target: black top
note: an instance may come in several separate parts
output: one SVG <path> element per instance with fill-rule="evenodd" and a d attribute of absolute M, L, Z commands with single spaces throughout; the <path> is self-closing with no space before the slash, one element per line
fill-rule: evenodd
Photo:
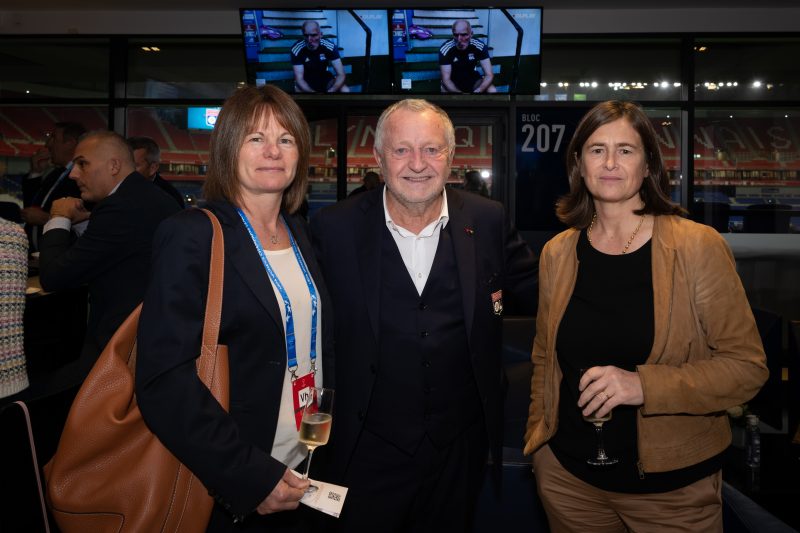
<path fill-rule="evenodd" d="M 332 79 L 332 75 L 327 70 L 331 62 L 340 58 L 337 47 L 333 42 L 326 39 L 320 39 L 320 44 L 316 50 L 311 50 L 307 45 L 306 40 L 299 40 L 293 45 L 290 52 L 291 62 L 292 66 L 304 66 L 304 71 L 303 79 L 317 92 L 327 92 L 327 82 Z"/>
<path fill-rule="evenodd" d="M 560 390 L 558 431 L 549 444 L 562 466 L 578 478 L 600 489 L 628 493 L 651 493 L 664 492 L 685 486 L 721 469 L 721 457 L 718 456 L 689 467 L 664 473 L 648 473 L 641 476 L 638 469 L 636 406 L 617 406 L 613 411 L 612 419 L 603 425 L 603 435 L 607 454 L 620 460 L 614 466 L 592 467 L 585 461 L 596 454 L 596 442 L 594 426 L 584 420 L 577 405 L 579 370 L 593 366 L 612 365 L 634 372 L 637 365 L 645 363 L 651 350 L 654 336 L 654 313 L 651 242 L 630 253 L 621 255 L 607 255 L 594 249 L 583 232 L 578 240 L 577 251 L 579 265 L 575 288 L 559 327 L 556 344 L 558 362 L 563 374 Z"/>
<path fill-rule="evenodd" d="M 489 58 L 488 49 L 483 42 L 473 38 L 465 50 L 461 50 L 457 47 L 455 39 L 446 42 L 440 47 L 439 54 L 439 65 L 451 65 L 451 79 L 456 86 L 463 92 L 472 92 L 474 84 L 481 77 L 476 68 L 480 61 Z"/>

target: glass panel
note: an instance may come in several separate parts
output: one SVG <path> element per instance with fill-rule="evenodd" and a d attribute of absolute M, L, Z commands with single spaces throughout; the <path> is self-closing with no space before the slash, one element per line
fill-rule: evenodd
<path fill-rule="evenodd" d="M 800 38 L 701 38 L 696 40 L 695 51 L 695 99 L 700 100 L 786 100 L 800 98 L 800 73 L 797 68 L 797 58 L 800 54 Z"/>
<path fill-rule="evenodd" d="M 44 148 L 46 136 L 53 131 L 54 124 L 58 122 L 76 122 L 82 124 L 86 130 L 107 129 L 108 122 L 106 107 L 5 106 L 0 108 L 0 175 L 4 178 L 0 184 L 0 196 L 7 195 L 0 200 L 21 200 L 21 178 L 30 172 L 30 158 L 36 151 Z"/>
<path fill-rule="evenodd" d="M 694 218 L 716 227 L 720 231 L 755 233 L 779 233 L 800 232 L 800 150 L 797 134 L 800 129 L 800 109 L 698 109 L 696 113 L 694 136 L 694 196 L 691 208 Z"/>
<path fill-rule="evenodd" d="M 682 185 L 681 172 L 681 118 L 679 109 L 654 109 L 650 108 L 645 110 L 655 130 L 663 161 L 670 180 L 670 198 L 677 203 L 681 203 L 681 189 Z"/>
<path fill-rule="evenodd" d="M 338 140 L 337 129 L 337 118 L 309 121 L 311 132 L 311 150 L 309 174 L 309 191 L 308 196 L 309 210 L 308 214 L 309 218 L 318 209 L 336 202 L 337 198 L 338 156 L 336 149 Z"/>
<path fill-rule="evenodd" d="M 22 38 L 0 39 L 0 98 L 39 97 L 64 98 L 107 98 L 109 90 L 109 40 L 100 38 L 38 38 Z"/>
<path fill-rule="evenodd" d="M 491 125 L 470 123 L 456 118 L 454 122 L 456 143 L 455 154 L 451 169 L 451 175 L 447 182 L 447 186 L 459 188 L 491 197 L 494 182 L 493 177 L 493 142 Z"/>
<path fill-rule="evenodd" d="M 347 129 L 347 144 L 348 148 L 347 161 L 347 192 L 349 196 L 354 190 L 364 185 L 364 175 L 369 171 L 381 173 L 373 155 L 374 135 L 378 118 L 378 114 L 369 116 L 348 116 Z"/>
<path fill-rule="evenodd" d="M 575 101 L 600 101 L 610 99 L 643 100 L 677 100 L 681 97 L 680 56 L 680 40 L 675 38 L 651 39 L 624 39 L 604 38 L 582 39 L 561 39 L 552 37 L 543 39 L 541 88 L 536 100 Z"/>
<path fill-rule="evenodd" d="M 143 39 L 130 39 L 128 50 L 128 73 L 127 96 L 139 98 L 216 98 L 223 99 L 230 95 L 239 84 L 245 83 L 244 57 L 240 38 L 174 38 L 155 37 Z"/>
<path fill-rule="evenodd" d="M 161 165 L 159 171 L 162 177 L 168 180 L 183 194 L 188 206 L 203 204 L 202 186 L 207 168 L 209 143 L 211 129 L 193 124 L 189 128 L 188 107 L 132 107 L 127 110 L 127 121 L 126 136 L 146 136 L 152 138 L 161 147 Z"/>

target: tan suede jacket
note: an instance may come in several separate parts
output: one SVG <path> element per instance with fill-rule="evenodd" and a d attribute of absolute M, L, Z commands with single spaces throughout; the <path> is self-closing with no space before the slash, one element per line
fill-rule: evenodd
<path fill-rule="evenodd" d="M 676 216 L 656 216 L 652 239 L 652 267 L 655 326 L 654 343 L 646 363 L 637 367 L 644 393 L 644 402 L 637 415 L 639 466 L 641 472 L 663 472 L 690 466 L 722 452 L 730 444 L 731 434 L 725 409 L 751 399 L 767 379 L 766 360 L 759 334 L 729 248 L 722 237 L 712 228 Z M 576 250 L 579 230 L 571 229 L 559 234 L 546 244 L 541 255 L 539 277 L 540 291 L 536 334 L 532 354 L 534 367 L 530 410 L 525 438 L 525 454 L 535 452 L 555 434 L 558 424 L 559 385 L 562 377 L 555 351 L 557 330 L 575 285 L 578 264 Z"/>

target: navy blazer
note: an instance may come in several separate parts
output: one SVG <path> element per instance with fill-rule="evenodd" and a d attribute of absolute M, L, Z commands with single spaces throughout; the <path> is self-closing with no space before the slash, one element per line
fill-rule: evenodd
<path fill-rule="evenodd" d="M 257 251 L 234 206 L 225 202 L 212 202 L 208 207 L 217 215 L 223 230 L 225 249 L 223 300 L 219 344 L 228 346 L 230 370 L 230 412 L 226 414 L 197 376 L 195 360 L 199 356 L 207 290 L 212 229 L 207 216 L 195 209 L 187 209 L 163 223 L 156 234 L 151 282 L 146 295 L 139 326 L 136 384 L 138 402 L 147 424 L 159 438 L 200 480 L 218 502 L 211 523 L 231 522 L 232 516 L 242 517 L 255 509 L 270 493 L 282 477 L 286 466 L 270 456 L 278 418 L 284 377 L 287 372 L 287 359 L 284 325 L 277 299 Z M 332 386 L 333 370 L 329 299 L 302 219 L 283 213 L 284 218 L 298 245 L 317 287 L 322 309 L 322 369 L 326 386 Z M 244 522 L 256 527 L 260 517 Z"/>
<path fill-rule="evenodd" d="M 383 186 L 319 211 L 311 220 L 315 250 L 328 286 L 336 313 L 335 335 L 337 356 L 337 393 L 330 453 L 333 480 L 342 480 L 363 425 L 379 363 L 379 328 L 381 307 L 392 303 L 379 301 L 381 248 L 385 219 L 382 198 Z M 501 290 L 506 311 L 513 307 L 518 313 L 535 314 L 538 297 L 537 290 L 538 260 L 509 222 L 502 205 L 475 194 L 447 189 L 449 226 L 457 261 L 463 308 L 453 311 L 463 316 L 468 337 L 469 357 L 483 405 L 490 447 L 499 463 L 502 438 L 503 373 L 501 367 L 502 317 L 494 311 L 492 295 Z"/>
<path fill-rule="evenodd" d="M 55 291 L 89 285 L 90 308 L 83 355 L 92 360 L 97 357 L 120 325 L 141 301 L 144 296 L 150 264 L 153 237 L 159 224 L 165 219 L 179 210 L 174 201 L 140 174 L 135 172 L 125 178 L 114 193 L 99 201 L 93 209 L 85 232 L 75 242 L 70 231 L 62 229 L 53 229 L 45 233 L 40 240 L 40 279 L 44 290 Z"/>

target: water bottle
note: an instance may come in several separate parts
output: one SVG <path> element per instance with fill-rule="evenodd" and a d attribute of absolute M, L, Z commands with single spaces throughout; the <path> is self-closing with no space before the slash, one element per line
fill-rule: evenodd
<path fill-rule="evenodd" d="M 760 460 L 761 462 L 759 420 L 757 415 L 746 415 L 746 440 L 745 438 L 746 463 L 748 475 L 747 484 L 749 489 L 753 491 L 759 490 L 760 478 Z"/>

